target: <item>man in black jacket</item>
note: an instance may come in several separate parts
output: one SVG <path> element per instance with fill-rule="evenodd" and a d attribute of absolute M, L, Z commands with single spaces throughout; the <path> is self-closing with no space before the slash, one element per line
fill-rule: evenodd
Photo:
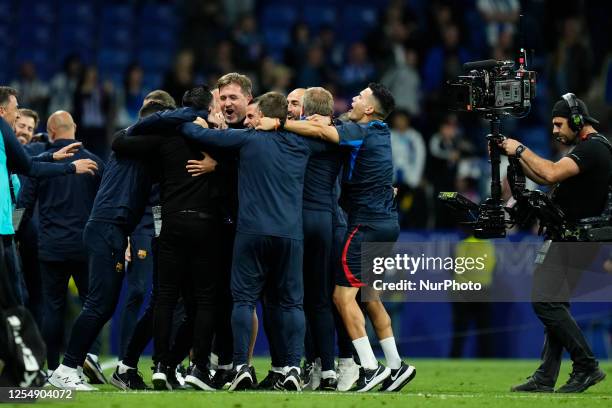
<path fill-rule="evenodd" d="M 204 239 L 214 236 L 221 226 L 223 218 L 218 201 L 219 197 L 213 174 L 193 178 L 185 166 L 188 161 L 201 158 L 203 153 L 175 132 L 171 121 L 158 121 L 159 116 L 169 116 L 164 113 L 157 113 L 130 128 L 127 135 L 114 140 L 113 148 L 117 153 L 144 157 L 159 156 L 160 192 L 162 211 L 162 226 L 158 248 L 158 288 L 154 318 L 155 365 L 152 379 L 155 389 L 173 389 L 168 380 L 170 370 L 174 368 L 170 345 L 173 312 L 180 293 L 185 298 L 187 313 L 194 316 L 193 349 L 194 365 L 185 381 L 200 390 L 214 390 L 207 363 L 210 352 L 214 327 L 214 310 L 218 280 L 217 273 L 220 248 L 217 239 Z M 201 86 L 188 91 L 183 98 L 183 105 L 187 107 L 170 113 L 183 121 L 199 115 L 207 115 L 212 96 L 207 87 Z M 148 132 L 153 128 L 163 135 L 133 136 Z"/>

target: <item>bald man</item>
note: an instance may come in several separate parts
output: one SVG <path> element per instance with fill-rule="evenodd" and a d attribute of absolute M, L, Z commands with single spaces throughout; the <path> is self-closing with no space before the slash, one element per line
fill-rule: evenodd
<path fill-rule="evenodd" d="M 291 120 L 300 120 L 302 111 L 302 107 L 303 103 L 302 101 L 305 90 L 304 88 L 296 88 L 287 96 L 288 110 L 288 114 L 287 118 Z"/>
<path fill-rule="evenodd" d="M 39 206 L 39 262 L 42 279 L 43 305 L 42 334 L 47 346 L 47 360 L 49 370 L 54 370 L 59 364 L 59 354 L 63 343 L 65 302 L 69 279 L 73 277 L 83 302 L 88 292 L 88 272 L 86 252 L 83 243 L 83 230 L 88 219 L 104 168 L 102 160 L 82 147 L 75 154 L 73 158 L 63 160 L 88 159 L 95 161 L 99 170 L 94 174 L 72 174 L 46 179 L 34 179 L 24 187 L 21 198 L 27 216 L 31 214 L 37 201 Z M 51 143 L 47 151 L 52 153 L 75 142 L 76 126 L 69 112 L 57 111 L 50 116 L 47 122 L 47 130 Z M 93 346 L 94 355 L 99 347 Z"/>

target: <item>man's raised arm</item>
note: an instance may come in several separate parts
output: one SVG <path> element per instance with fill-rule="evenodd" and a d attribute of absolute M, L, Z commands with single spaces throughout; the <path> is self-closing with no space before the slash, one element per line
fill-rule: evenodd
<path fill-rule="evenodd" d="M 245 130 L 229 129 L 219 130 L 202 127 L 203 121 L 197 121 L 197 123 L 191 122 L 182 124 L 178 129 L 188 140 L 190 140 L 204 148 L 209 146 L 232 149 L 239 149 L 242 145 L 246 143 L 252 133 L 254 133 L 253 130 L 243 129 Z"/>
<path fill-rule="evenodd" d="M 177 108 L 179 109 L 156 112 L 143 118 L 127 129 L 127 136 L 140 135 L 161 134 L 175 131 L 178 126 L 184 123 L 194 121 L 198 116 L 207 115 L 190 107 Z"/>
<path fill-rule="evenodd" d="M 340 142 L 340 136 L 335 126 L 331 126 L 328 124 L 324 124 L 317 120 L 298 121 L 292 120 L 287 120 L 284 125 L 284 129 L 302 136 L 322 139 L 329 142 L 339 144 Z M 257 127 L 258 130 L 274 130 L 280 128 L 280 120 L 276 118 L 269 118 L 265 117 L 260 119 L 259 124 Z"/>

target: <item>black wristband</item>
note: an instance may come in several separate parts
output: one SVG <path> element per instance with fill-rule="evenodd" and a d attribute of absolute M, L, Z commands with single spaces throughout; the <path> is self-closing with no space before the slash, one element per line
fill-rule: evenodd
<path fill-rule="evenodd" d="M 520 158 L 521 154 L 526 150 L 526 147 L 525 146 L 521 144 L 522 145 L 517 146 L 514 156 L 517 158 Z"/>

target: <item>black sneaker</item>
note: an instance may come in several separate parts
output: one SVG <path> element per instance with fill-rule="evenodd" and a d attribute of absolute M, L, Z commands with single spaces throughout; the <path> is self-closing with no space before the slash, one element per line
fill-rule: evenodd
<path fill-rule="evenodd" d="M 376 369 L 366 369 L 363 367 L 360 368 L 359 374 L 359 378 L 357 381 L 355 391 L 358 392 L 366 392 L 371 390 L 384 381 L 391 374 L 391 370 L 380 363 Z"/>
<path fill-rule="evenodd" d="M 235 371 L 235 376 L 228 390 L 231 391 L 238 391 L 251 389 L 253 385 L 253 381 L 249 366 L 245 364 L 236 373 Z"/>
<path fill-rule="evenodd" d="M 590 387 L 600 382 L 605 379 L 606 375 L 601 369 L 598 368 L 594 370 L 589 372 L 572 372 L 569 379 L 567 383 L 555 391 L 557 393 L 580 393 L 584 391 Z"/>
<path fill-rule="evenodd" d="M 227 384 L 231 384 L 234 378 L 235 374 L 234 370 L 228 369 L 217 369 L 212 379 L 212 385 L 214 389 L 220 390 L 224 388 Z"/>
<path fill-rule="evenodd" d="M 152 377 L 151 377 L 154 389 L 159 391 L 166 390 L 173 390 L 173 387 L 170 381 L 170 376 L 174 377 L 175 382 L 176 380 L 173 371 L 167 366 L 160 362 L 153 367 L 152 366 L 153 372 Z M 172 372 L 172 375 L 169 373 Z"/>
<path fill-rule="evenodd" d="M 553 386 L 545 384 L 537 380 L 534 376 L 529 376 L 531 377 L 527 377 L 527 381 L 521 384 L 516 385 L 511 388 L 510 392 L 543 392 L 541 393 L 553 392 L 554 390 Z"/>
<path fill-rule="evenodd" d="M 380 391 L 395 392 L 399 391 L 416 376 L 416 370 L 414 366 L 408 365 L 402 362 L 400 368 L 396 369 L 391 369 L 391 375 L 385 379 L 381 386 Z"/>
<path fill-rule="evenodd" d="M 284 379 L 284 377 L 283 373 L 275 371 L 269 370 L 267 376 L 257 385 L 257 389 L 262 390 L 273 390 L 276 383 L 279 379 Z"/>
<path fill-rule="evenodd" d="M 98 361 L 96 361 L 88 354 L 84 362 L 83 367 L 83 373 L 88 379 L 90 384 L 106 384 L 107 380 Z"/>
<path fill-rule="evenodd" d="M 168 381 L 172 387 L 173 390 L 184 390 L 186 389 L 184 380 L 187 374 L 187 370 L 182 364 L 178 364 L 174 369 L 169 367 L 168 372 Z"/>
<path fill-rule="evenodd" d="M 301 378 L 303 383 L 306 384 L 310 381 L 310 377 L 314 368 L 314 364 L 315 363 L 311 362 L 304 361 L 301 371 Z"/>
<path fill-rule="evenodd" d="M 328 378 L 322 378 L 320 383 L 319 390 L 324 391 L 336 391 L 337 389 L 338 382 L 336 377 L 330 377 Z"/>
<path fill-rule="evenodd" d="M 185 383 L 191 386 L 196 389 L 206 391 L 216 391 L 216 388 L 214 388 L 212 379 L 209 370 L 206 368 L 200 371 L 199 366 L 195 365 L 191 367 L 190 366 L 189 371 L 185 377 Z"/>
<path fill-rule="evenodd" d="M 249 370 L 252 378 L 253 384 L 253 388 L 257 388 L 258 380 L 257 382 L 256 372 L 254 366 L 249 366 Z"/>
<path fill-rule="evenodd" d="M 118 368 L 117 368 L 110 379 L 110 383 L 118 388 L 122 390 L 148 390 L 150 389 L 144 382 L 141 374 L 135 369 L 128 369 L 124 374 L 119 374 Z"/>
<path fill-rule="evenodd" d="M 274 386 L 274 390 L 285 391 L 302 391 L 302 379 L 299 373 L 297 368 L 293 368 L 288 371 L 286 375 L 278 379 Z"/>

